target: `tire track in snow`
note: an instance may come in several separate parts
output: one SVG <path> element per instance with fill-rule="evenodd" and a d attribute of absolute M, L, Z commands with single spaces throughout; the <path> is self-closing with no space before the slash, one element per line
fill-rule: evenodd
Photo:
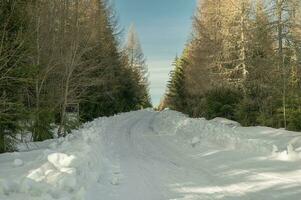
<path fill-rule="evenodd" d="M 246 170 L 240 165 L 234 167 L 232 160 L 225 160 L 227 169 L 219 169 L 213 166 L 224 164 L 218 160 L 210 160 L 200 157 L 192 157 L 193 150 L 172 141 L 175 139 L 181 139 L 180 135 L 169 134 L 168 129 L 165 131 L 167 134 L 158 134 L 153 127 L 157 125 L 154 123 L 157 116 L 161 114 L 153 111 L 139 111 L 120 117 L 114 121 L 108 129 L 107 133 L 115 135 L 110 138 L 115 146 L 114 156 L 119 158 L 118 160 L 123 178 L 120 185 L 116 186 L 115 192 L 118 193 L 116 199 L 107 199 L 111 200 L 195 200 L 239 199 L 250 200 L 254 200 L 254 196 L 251 191 L 256 191 L 256 184 L 248 185 L 250 179 L 241 180 L 226 173 L 222 175 L 225 170 L 234 170 L 241 173 L 246 177 L 258 177 L 263 176 L 262 181 L 258 179 L 258 184 L 265 184 L 268 180 L 282 178 L 270 176 L 264 173 L 259 173 Z M 261 193 L 255 193 L 259 199 L 266 199 L 271 194 Z M 202 150 L 216 150 L 220 148 L 213 146 L 209 146 L 205 143 Z M 290 179 L 279 179 L 279 183 L 292 183 Z M 208 127 L 214 129 L 215 135 L 220 130 L 216 127 Z M 184 140 L 180 142 L 188 142 Z"/>
<path fill-rule="evenodd" d="M 161 146 L 157 145 L 156 147 L 155 142 L 145 141 L 144 144 L 148 144 L 152 146 L 151 150 L 152 149 L 158 149 L 165 150 L 161 152 L 161 153 L 166 158 L 155 157 L 157 160 L 168 164 L 168 165 L 164 167 L 168 167 L 174 169 L 173 182 L 179 182 L 177 175 L 182 173 L 186 170 L 191 171 L 188 176 L 193 177 L 200 176 L 201 173 L 201 178 L 206 178 L 207 184 L 214 185 L 215 191 L 221 193 L 231 195 L 228 191 L 218 186 L 216 176 L 209 171 L 204 168 L 197 167 L 193 167 L 194 165 L 187 165 L 193 161 L 176 149 L 170 147 L 166 148 L 166 144 L 162 144 L 159 139 L 156 144 L 161 144 Z M 137 128 L 142 127 L 140 122 L 144 122 L 144 123 L 148 121 L 147 125 L 145 124 L 144 128 L 145 128 L 144 132 L 150 131 L 156 134 L 151 127 L 157 114 L 154 114 L 149 117 L 145 117 L 149 119 L 147 121 L 143 118 L 133 125 L 130 130 L 130 135 L 134 135 L 142 131 Z M 138 147 L 140 141 L 137 141 L 137 138 L 143 138 L 143 135 L 137 136 L 136 137 L 136 142 L 133 140 L 129 141 L 134 146 Z M 149 158 L 154 158 L 155 155 L 150 155 L 145 152 L 141 151 L 136 151 L 139 152 L 143 156 Z M 201 198 L 214 199 L 211 197 L 203 194 Z M 173 158 L 169 157 L 171 155 L 178 155 L 177 158 Z M 245 194 L 241 190 L 241 195 Z M 153 183 L 147 182 L 150 184 L 157 184 Z M 237 192 L 240 189 L 237 187 Z M 160 153 L 160 152 L 152 152 L 155 153 Z M 142 167 L 141 169 L 145 171 Z M 190 177 L 185 177 L 188 179 Z M 138 150 L 140 148 L 135 149 Z M 195 165 L 197 166 L 199 163 Z"/>

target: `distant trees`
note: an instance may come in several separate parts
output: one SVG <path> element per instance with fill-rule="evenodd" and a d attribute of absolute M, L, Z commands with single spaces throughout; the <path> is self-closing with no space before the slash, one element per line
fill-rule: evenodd
<path fill-rule="evenodd" d="M 149 93 L 148 89 L 149 85 L 148 78 L 148 70 L 143 52 L 141 46 L 138 35 L 133 24 L 132 24 L 129 29 L 127 40 L 125 48 L 125 53 L 127 58 L 128 64 L 130 68 L 136 77 L 137 81 L 139 84 L 138 93 L 141 95 L 137 98 L 139 98 L 141 108 L 142 107 L 149 107 L 151 106 Z"/>
<path fill-rule="evenodd" d="M 53 137 L 54 126 L 58 127 L 57 132 L 58 136 L 63 136 L 80 123 L 102 116 L 112 115 L 119 112 L 123 112 L 150 106 L 150 102 L 148 94 L 148 85 L 141 69 L 136 70 L 130 65 L 128 56 L 119 47 L 119 42 L 116 38 L 116 20 L 110 7 L 106 1 L 100 0 L 55 0 L 51 1 L 43 0 L 9 0 L 0 2 L 0 152 L 11 150 L 11 143 L 17 134 L 24 132 L 31 132 L 33 141 L 41 141 Z"/>
<path fill-rule="evenodd" d="M 296 122 L 300 119 L 300 68 L 301 42 L 300 38 L 301 10 L 300 0 L 275 0 L 271 1 L 257 0 L 201 0 L 194 21 L 193 37 L 186 47 L 186 64 L 181 66 L 185 76 L 184 85 L 185 96 L 177 102 L 185 101 L 187 105 L 182 108 L 175 108 L 176 102 L 166 101 L 167 106 L 186 113 L 195 117 L 201 116 L 210 118 L 214 116 L 226 117 L 228 116 L 218 111 L 216 115 L 211 112 L 216 104 L 233 107 L 231 117 L 245 125 L 264 125 L 276 127 L 286 127 L 292 130 L 301 130 Z M 169 91 L 175 91 L 175 86 L 170 86 L 165 99 L 169 99 Z M 176 82 L 181 79 L 172 76 L 172 82 Z M 233 90 L 233 95 L 223 91 Z M 218 100 L 217 93 L 224 96 Z M 234 95 L 238 90 L 241 95 Z M 235 102 L 230 105 L 226 102 Z"/>

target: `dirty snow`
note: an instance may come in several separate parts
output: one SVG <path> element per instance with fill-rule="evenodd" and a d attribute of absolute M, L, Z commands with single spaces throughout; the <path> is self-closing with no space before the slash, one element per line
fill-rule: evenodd
<path fill-rule="evenodd" d="M 86 124 L 82 128 L 63 138 L 21 146 L 21 152 L 9 153 L 0 155 L 0 200 L 150 200 L 210 200 L 214 199 L 231 200 L 264 200 L 269 199 L 300 200 L 301 190 L 301 133 L 292 132 L 264 127 L 242 127 L 236 122 L 220 118 L 209 121 L 202 119 L 191 119 L 180 113 L 168 110 L 157 112 L 150 110 L 131 112 L 108 118 L 101 118 Z"/>

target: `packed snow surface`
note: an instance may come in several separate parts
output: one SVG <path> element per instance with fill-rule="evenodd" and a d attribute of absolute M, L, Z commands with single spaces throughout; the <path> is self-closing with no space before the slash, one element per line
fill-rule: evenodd
<path fill-rule="evenodd" d="M 25 145 L 21 148 L 21 152 L 9 153 L 0 155 L 0 200 L 7 200 L 255 200 L 269 200 L 273 199 L 294 200 L 301 200 L 301 134 L 299 133 L 264 127 L 241 127 L 238 123 L 224 119 L 219 118 L 209 121 L 202 119 L 191 119 L 180 113 L 168 110 L 157 112 L 150 110 L 131 112 L 108 118 L 101 118 L 86 124 L 82 128 L 63 138 Z"/>

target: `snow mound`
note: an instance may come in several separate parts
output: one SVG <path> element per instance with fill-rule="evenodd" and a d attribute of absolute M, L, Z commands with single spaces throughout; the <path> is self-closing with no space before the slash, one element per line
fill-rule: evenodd
<path fill-rule="evenodd" d="M 23 161 L 20 159 L 15 159 L 13 165 L 14 163 L 14 166 L 18 167 L 23 165 Z"/>
<path fill-rule="evenodd" d="M 198 137 L 193 137 L 192 141 L 191 139 L 191 144 L 193 147 L 197 145 L 199 142 L 200 144 L 200 138 Z"/>
<path fill-rule="evenodd" d="M 50 200 L 133 199 L 143 199 L 144 196 L 154 194 L 149 199 L 163 199 L 155 195 L 161 190 L 161 186 L 167 185 L 179 180 L 185 175 L 183 187 L 188 180 L 201 181 L 199 190 L 208 190 L 202 178 L 208 177 L 210 187 L 220 182 L 211 182 L 215 179 L 229 178 L 224 184 L 234 177 L 233 173 L 245 173 L 245 178 L 251 178 L 256 175 L 257 181 L 264 179 L 274 180 L 288 182 L 294 182 L 295 174 L 300 173 L 292 173 L 288 179 L 280 179 L 271 174 L 265 172 L 267 165 L 276 170 L 275 165 L 286 165 L 292 168 L 296 165 L 298 170 L 301 158 L 301 137 L 300 133 L 265 127 L 242 127 L 236 122 L 220 118 L 209 121 L 203 118 L 193 119 L 176 111 L 168 110 L 157 112 L 150 110 L 144 110 L 117 115 L 109 118 L 101 118 L 83 125 L 81 129 L 74 131 L 66 137 L 29 145 L 23 152 L 0 154 L 0 200 Z M 137 189 L 142 189 L 140 198 L 128 198 L 123 196 L 134 194 Z M 155 181 L 164 181 L 165 176 L 171 176 L 167 181 L 160 185 Z M 262 173 L 257 173 L 255 169 L 262 170 Z M 253 181 L 244 183 L 258 184 Z M 213 191 L 211 195 L 220 195 Z M 242 159 L 241 171 L 237 166 L 241 164 Z M 244 168 L 250 164 L 251 169 Z M 181 197 L 182 193 L 173 197 Z M 278 166 L 281 172 L 283 166 Z M 186 170 L 190 173 L 182 173 Z M 122 195 L 118 197 L 120 190 Z M 194 194 L 199 193 L 191 190 Z M 262 165 L 258 166 L 260 160 Z"/>
<path fill-rule="evenodd" d="M 66 154 L 62 153 L 53 153 L 49 155 L 48 156 L 48 162 L 54 165 L 56 168 L 61 169 L 65 167 L 69 167 L 71 165 L 72 161 L 74 161 L 76 159 L 74 155 L 70 155 L 70 156 Z"/>
<path fill-rule="evenodd" d="M 187 118 L 186 117 L 184 114 L 174 111 L 167 109 L 158 114 L 155 118 L 152 124 L 152 128 L 156 133 L 164 135 L 172 135 L 176 134 L 178 128 L 181 127 L 182 123 L 186 123 L 182 120 Z"/>
<path fill-rule="evenodd" d="M 3 161 L 0 161 L 0 199 L 26 200 L 33 199 L 53 200 L 55 199 L 82 200 L 91 186 L 97 184 L 102 172 L 102 150 L 100 146 L 102 142 L 101 134 L 102 132 L 102 123 L 103 119 L 99 119 L 85 125 L 79 130 L 73 131 L 73 133 L 64 138 L 46 141 L 44 146 L 40 145 L 38 150 L 30 152 L 22 152 L 14 156 L 14 153 L 0 155 L 0 160 L 5 159 L 11 159 L 16 156 L 24 158 L 27 164 L 25 166 L 23 160 L 19 159 L 13 159 L 14 170 L 1 165 Z"/>
<path fill-rule="evenodd" d="M 207 120 L 203 118 L 195 119 L 190 118 L 178 112 L 170 110 L 165 110 L 155 117 L 152 129 L 154 129 L 158 134 L 167 135 L 177 135 L 181 136 L 182 140 L 187 141 L 186 143 L 194 147 L 195 147 L 200 143 L 205 143 L 229 150 L 238 150 L 247 152 L 262 153 L 270 156 L 274 145 L 285 148 L 292 143 L 301 147 L 301 134 L 278 129 L 274 129 L 266 127 L 243 127 L 237 122 L 221 118 L 216 118 L 212 120 Z M 290 158 L 294 156 L 296 160 L 301 156 L 295 156 L 295 153 L 289 152 Z"/>
<path fill-rule="evenodd" d="M 210 121 L 215 122 L 222 124 L 232 127 L 240 127 L 241 125 L 241 124 L 235 121 L 223 118 L 218 117 L 216 118 L 215 118 Z"/>
<path fill-rule="evenodd" d="M 296 152 L 292 144 L 289 144 L 286 150 L 280 152 L 278 151 L 278 147 L 274 146 L 273 151 L 272 158 L 276 160 L 285 161 L 289 161 L 293 162 L 296 161 L 301 160 L 301 153 Z"/>

